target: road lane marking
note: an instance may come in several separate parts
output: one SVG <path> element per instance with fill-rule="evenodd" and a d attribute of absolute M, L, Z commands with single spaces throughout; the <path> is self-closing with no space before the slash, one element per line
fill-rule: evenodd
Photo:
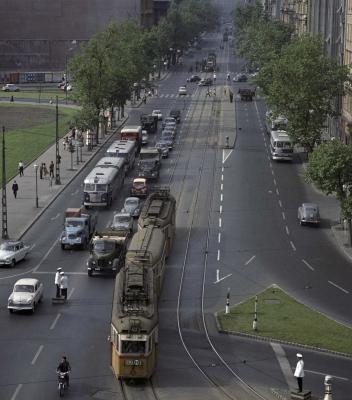
<path fill-rule="evenodd" d="M 306 260 L 302 259 L 302 261 L 310 270 L 314 271 L 315 270 L 314 267 L 311 266 Z"/>
<path fill-rule="evenodd" d="M 221 175 L 221 181 L 225 180 L 224 179 L 224 175 L 222 173 Z"/>
<path fill-rule="evenodd" d="M 60 213 L 58 213 L 55 217 L 49 218 L 53 221 L 56 220 L 60 215 Z"/>
<path fill-rule="evenodd" d="M 253 261 L 256 257 L 254 254 L 250 259 L 245 262 L 245 264 L 246 266 Z"/>
<path fill-rule="evenodd" d="M 286 356 L 286 354 L 283 348 L 280 344 L 270 342 L 271 346 L 277 359 L 281 369 L 284 377 L 289 387 L 295 387 L 295 380 L 292 373 L 292 369 Z"/>
<path fill-rule="evenodd" d="M 224 167 L 222 165 L 222 170 L 220 171 L 224 172 Z"/>
<path fill-rule="evenodd" d="M 291 246 L 294 251 L 296 251 L 296 248 L 293 242 L 291 240 L 290 242 Z"/>
<path fill-rule="evenodd" d="M 46 275 L 55 275 L 56 273 L 56 271 L 33 271 L 33 274 Z M 65 274 L 68 275 L 87 275 L 87 272 L 69 272 L 65 271 Z"/>
<path fill-rule="evenodd" d="M 220 201 L 223 202 L 223 194 L 221 193 L 220 197 Z"/>
<path fill-rule="evenodd" d="M 221 241 L 221 234 L 219 231 L 218 236 L 218 243 L 222 242 Z"/>
<path fill-rule="evenodd" d="M 280 208 L 282 208 L 282 204 L 281 200 L 278 201 Z"/>
<path fill-rule="evenodd" d="M 277 186 L 277 183 L 275 177 L 273 181 L 275 186 Z"/>
<path fill-rule="evenodd" d="M 335 287 L 342 291 L 346 294 L 347 294 L 350 292 L 348 291 L 335 283 L 329 280 L 328 282 Z"/>
<path fill-rule="evenodd" d="M 33 270 L 33 272 L 36 272 L 49 255 L 58 242 L 58 239 L 56 239 L 53 243 L 52 245 L 40 261 L 37 265 Z"/>
<path fill-rule="evenodd" d="M 223 183 L 221 183 L 221 191 L 223 191 Z"/>
<path fill-rule="evenodd" d="M 49 329 L 52 330 L 54 329 L 57 323 L 61 316 L 61 313 L 58 313 L 54 320 Z"/>
<path fill-rule="evenodd" d="M 33 365 L 37 362 L 36 361 L 38 358 L 44 347 L 44 345 L 40 345 L 34 357 L 31 362 L 31 365 Z"/>
<path fill-rule="evenodd" d="M 231 154 L 233 150 L 226 149 L 228 150 L 223 149 L 223 154 L 222 161 L 223 165 Z M 226 154 L 227 153 L 229 154 Z"/>
<path fill-rule="evenodd" d="M 224 206 L 220 205 L 220 214 L 222 214 L 222 207 Z"/>
<path fill-rule="evenodd" d="M 288 226 L 286 224 L 285 228 L 287 236 L 288 235 L 290 234 Z"/>
<path fill-rule="evenodd" d="M 36 247 L 36 243 L 35 243 L 30 247 L 30 251 L 31 251 Z"/>
<path fill-rule="evenodd" d="M 222 223 L 222 219 L 220 217 L 219 219 L 219 227 L 221 228 Z"/>
<path fill-rule="evenodd" d="M 73 287 L 70 292 L 67 298 L 69 300 L 71 297 L 75 289 L 74 287 Z"/>
<path fill-rule="evenodd" d="M 218 249 L 217 252 L 217 261 L 220 261 L 220 249 Z"/>
<path fill-rule="evenodd" d="M 286 213 L 282 212 L 282 216 L 283 220 L 286 220 L 285 214 Z"/>
<path fill-rule="evenodd" d="M 233 275 L 232 274 L 232 273 L 229 274 L 221 278 L 214 282 L 214 284 L 216 284 Z"/>
<path fill-rule="evenodd" d="M 277 187 L 276 192 L 276 193 L 279 197 L 279 191 Z"/>
<path fill-rule="evenodd" d="M 23 384 L 19 384 L 16 388 L 15 391 L 10 400 L 15 400 L 20 391 L 23 386 Z"/>
<path fill-rule="evenodd" d="M 327 373 L 324 373 L 316 371 L 304 369 L 306 373 L 307 372 L 309 372 L 310 373 L 324 376 L 329 375 L 333 376 L 331 377 L 341 380 L 347 381 L 351 380 L 347 378 L 334 375 L 331 374 L 326 372 Z"/>

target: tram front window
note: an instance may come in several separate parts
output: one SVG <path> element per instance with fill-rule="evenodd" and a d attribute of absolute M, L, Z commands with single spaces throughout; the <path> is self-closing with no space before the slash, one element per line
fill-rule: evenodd
<path fill-rule="evenodd" d="M 132 353 L 137 354 L 144 354 L 145 352 L 146 342 L 144 341 L 129 341 L 123 340 L 121 343 L 121 353 L 128 354 Z"/>

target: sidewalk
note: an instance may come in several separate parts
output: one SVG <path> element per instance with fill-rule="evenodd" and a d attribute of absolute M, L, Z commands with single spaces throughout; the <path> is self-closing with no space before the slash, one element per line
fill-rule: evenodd
<path fill-rule="evenodd" d="M 52 186 L 49 177 L 45 179 L 40 179 L 39 172 L 39 166 L 37 171 L 38 193 L 38 208 L 36 208 L 36 181 L 34 165 L 39 165 L 45 162 L 48 169 L 51 161 L 55 162 L 55 143 L 30 164 L 25 166 L 24 177 L 16 176 L 8 182 L 6 187 L 7 195 L 7 206 L 8 234 L 9 238 L 18 239 L 22 237 L 31 226 L 64 189 L 88 163 L 100 149 L 111 137 L 128 119 L 128 115 L 125 110 L 125 118 L 117 122 L 116 127 L 112 130 L 108 130 L 108 134 L 99 138 L 100 143 L 92 151 L 88 151 L 86 145 L 82 149 L 82 162 L 80 162 L 80 148 L 78 156 L 79 162 L 77 162 L 77 153 L 72 153 L 72 169 L 71 166 L 71 153 L 63 148 L 63 139 L 59 140 L 59 153 L 61 157 L 60 170 L 61 185 L 55 185 L 55 177 L 52 181 Z M 19 187 L 16 200 L 12 192 L 12 184 L 15 179 Z"/>

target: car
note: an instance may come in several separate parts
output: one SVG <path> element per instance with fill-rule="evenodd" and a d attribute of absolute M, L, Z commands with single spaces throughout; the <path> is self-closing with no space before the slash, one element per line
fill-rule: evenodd
<path fill-rule="evenodd" d="M 203 78 L 199 81 L 198 86 L 211 86 L 213 84 L 213 80 L 210 78 Z"/>
<path fill-rule="evenodd" d="M 142 130 L 142 145 L 146 145 L 148 142 L 149 138 L 148 134 L 146 130 Z"/>
<path fill-rule="evenodd" d="M 172 117 L 166 117 L 164 121 L 162 123 L 162 128 L 163 128 L 168 124 L 172 123 L 176 125 L 176 119 Z"/>
<path fill-rule="evenodd" d="M 169 129 L 166 127 L 162 130 L 161 137 L 168 136 L 172 137 L 174 139 L 176 135 L 176 131 L 172 129 Z"/>
<path fill-rule="evenodd" d="M 5 241 L 0 246 L 0 265 L 6 265 L 14 267 L 16 263 L 24 259 L 27 255 L 29 253 L 30 247 L 26 245 L 21 241 Z"/>
<path fill-rule="evenodd" d="M 162 114 L 161 110 L 153 110 L 152 113 L 153 116 L 157 116 L 158 120 L 162 120 L 163 117 Z"/>
<path fill-rule="evenodd" d="M 180 96 L 188 95 L 187 94 L 187 90 L 186 86 L 180 86 L 178 90 L 179 97 Z"/>
<path fill-rule="evenodd" d="M 72 85 L 68 83 L 69 84 L 65 84 L 61 86 L 60 85 L 60 89 L 64 91 L 71 91 L 73 90 L 73 86 Z"/>
<path fill-rule="evenodd" d="M 174 143 L 174 139 L 172 135 L 166 134 L 164 135 L 162 135 L 161 138 L 166 144 L 167 142 L 167 144 L 169 148 L 169 150 L 172 150 L 173 148 Z"/>
<path fill-rule="evenodd" d="M 168 158 L 169 154 L 169 147 L 167 142 L 163 140 L 159 140 L 156 144 L 155 147 L 160 151 L 162 158 Z"/>
<path fill-rule="evenodd" d="M 175 119 L 177 123 L 180 123 L 181 119 L 181 110 L 177 109 L 172 109 L 169 114 L 169 116 Z"/>
<path fill-rule="evenodd" d="M 115 214 L 113 218 L 113 221 L 111 225 L 111 229 L 118 231 L 128 232 L 132 233 L 133 229 L 133 218 L 129 212 L 125 212 L 124 210 L 121 210 L 121 212 Z"/>
<path fill-rule="evenodd" d="M 163 127 L 163 129 L 169 129 L 176 130 L 176 122 L 174 121 L 170 121 L 172 122 L 166 122 Z"/>
<path fill-rule="evenodd" d="M 17 86 L 13 84 L 6 84 L 2 87 L 2 91 L 9 92 L 16 92 L 20 91 L 20 88 Z"/>
<path fill-rule="evenodd" d="M 139 198 L 137 197 L 129 197 L 125 199 L 124 205 L 122 209 L 122 212 L 128 213 L 132 217 L 138 217 L 140 213 L 141 203 Z"/>
<path fill-rule="evenodd" d="M 43 297 L 44 288 L 42 283 L 38 279 L 30 278 L 22 278 L 15 283 L 12 293 L 8 299 L 8 305 L 7 307 L 10 313 L 17 311 L 26 310 L 34 312 L 36 307 L 38 303 L 42 301 Z"/>
<path fill-rule="evenodd" d="M 233 81 L 236 82 L 247 82 L 248 78 L 246 74 L 242 73 L 238 73 L 233 77 Z"/>
<path fill-rule="evenodd" d="M 192 75 L 191 77 L 187 79 L 187 82 L 198 82 L 202 79 L 197 75 Z"/>
<path fill-rule="evenodd" d="M 303 203 L 298 209 L 298 220 L 300 224 L 300 225 L 311 224 L 318 226 L 320 222 L 320 219 L 319 208 L 317 204 L 313 203 Z"/>
<path fill-rule="evenodd" d="M 147 181 L 146 178 L 134 178 L 132 184 L 131 191 L 130 189 L 131 196 L 136 197 L 147 197 L 148 193 Z"/>

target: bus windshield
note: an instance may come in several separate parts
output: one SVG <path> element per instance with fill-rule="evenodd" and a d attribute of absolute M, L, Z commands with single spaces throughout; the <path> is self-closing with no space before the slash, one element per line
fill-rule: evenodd
<path fill-rule="evenodd" d="M 145 341 L 130 341 L 122 340 L 121 343 L 121 353 L 125 353 L 126 354 L 130 353 L 139 354 L 143 354 L 145 353 L 146 343 Z"/>

